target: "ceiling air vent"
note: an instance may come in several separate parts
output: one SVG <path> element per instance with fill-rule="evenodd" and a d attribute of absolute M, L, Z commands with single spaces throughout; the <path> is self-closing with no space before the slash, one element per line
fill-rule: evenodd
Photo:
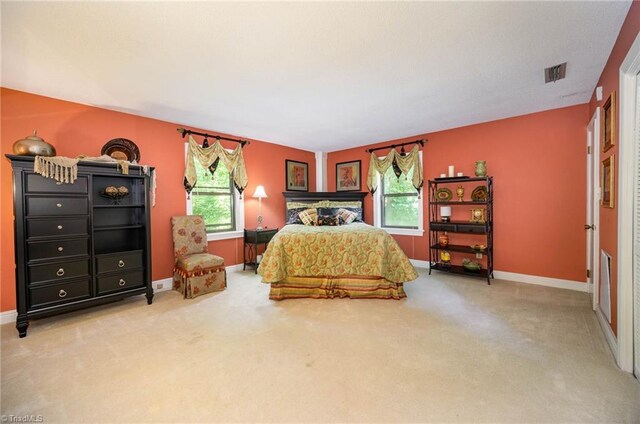
<path fill-rule="evenodd" d="M 567 62 L 547 68 L 546 67 L 544 71 L 545 75 L 545 83 L 554 82 L 565 78 Z"/>

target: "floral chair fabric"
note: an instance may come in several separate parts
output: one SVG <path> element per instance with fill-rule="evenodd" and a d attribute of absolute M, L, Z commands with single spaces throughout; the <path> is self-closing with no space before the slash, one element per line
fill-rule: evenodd
<path fill-rule="evenodd" d="M 189 216 L 175 216 L 171 218 L 174 249 L 174 266 L 173 289 L 181 292 L 185 298 L 192 298 L 209 292 L 223 290 L 226 286 L 226 272 L 224 264 L 224 258 L 208 253 L 206 230 L 203 216 L 195 215 Z"/>

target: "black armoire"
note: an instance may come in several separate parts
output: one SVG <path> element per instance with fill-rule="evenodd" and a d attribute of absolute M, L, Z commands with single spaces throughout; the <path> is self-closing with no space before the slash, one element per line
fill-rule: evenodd
<path fill-rule="evenodd" d="M 150 176 L 144 173 L 142 166 L 131 165 L 126 176 L 115 163 L 106 163 L 82 161 L 78 163 L 77 179 L 73 184 L 59 182 L 33 172 L 34 157 L 7 155 L 13 167 L 17 317 L 16 327 L 21 337 L 25 337 L 29 320 L 118 300 L 129 296 L 145 294 L 149 305 L 152 301 L 150 225 Z M 120 189 L 122 196 L 113 196 L 113 188 Z"/>

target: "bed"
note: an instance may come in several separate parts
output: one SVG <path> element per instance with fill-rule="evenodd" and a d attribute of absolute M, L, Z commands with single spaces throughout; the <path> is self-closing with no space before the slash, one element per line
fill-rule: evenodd
<path fill-rule="evenodd" d="M 353 298 L 398 299 L 407 297 L 402 284 L 417 278 L 417 273 L 404 253 L 393 238 L 385 231 L 361 222 L 354 222 L 347 225 L 329 226 L 315 226 L 299 224 L 286 224 L 271 240 L 258 269 L 264 283 L 270 284 L 270 299 L 277 300 L 297 298 L 323 298 L 346 297 Z M 315 208 L 322 216 L 341 209 L 346 209 L 358 215 L 358 221 L 364 221 L 364 198 L 368 193 L 354 192 L 330 193 L 326 192 L 310 193 L 285 192 L 287 222 L 293 222 L 301 210 Z"/>

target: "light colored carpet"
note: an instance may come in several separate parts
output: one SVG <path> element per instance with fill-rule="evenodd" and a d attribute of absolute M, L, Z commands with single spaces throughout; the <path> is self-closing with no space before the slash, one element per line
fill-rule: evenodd
<path fill-rule="evenodd" d="M 617 370 L 585 293 L 498 281 L 488 287 L 483 281 L 435 273 L 406 285 L 408 299 L 400 301 L 368 300 L 268 300 L 268 286 L 259 282 L 259 277 L 248 271 L 230 273 L 227 291 L 184 301 L 177 292 L 160 292 L 150 307 L 142 296 L 105 306 L 32 322 L 26 339 L 19 339 L 13 325 L 2 325 L 1 380 L 1 411 L 5 415 L 41 414 L 45 422 L 531 422 L 640 422 L 640 385 L 632 376 Z"/>

